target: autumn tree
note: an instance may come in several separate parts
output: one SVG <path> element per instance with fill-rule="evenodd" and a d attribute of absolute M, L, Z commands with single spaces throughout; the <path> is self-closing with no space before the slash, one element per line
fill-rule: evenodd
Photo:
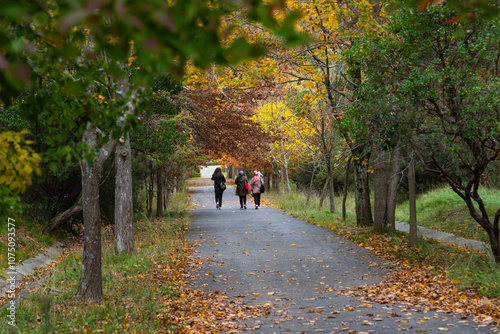
<path fill-rule="evenodd" d="M 447 182 L 456 194 L 465 201 L 471 217 L 487 232 L 496 262 L 500 261 L 500 209 L 496 212 L 488 212 L 479 190 L 485 183 L 488 171 L 497 169 L 500 150 L 500 140 L 498 111 L 500 106 L 498 59 L 500 41 L 498 22 L 456 20 L 456 14 L 440 4 L 419 12 L 408 10 L 400 10 L 391 19 L 389 35 L 361 43 L 351 54 L 367 77 L 361 87 L 359 105 L 363 111 L 365 119 L 375 121 L 383 117 L 380 134 L 388 135 L 392 132 L 403 134 L 419 156 L 425 170 L 434 173 Z M 377 114 L 365 112 L 373 102 L 379 105 Z"/>
<path fill-rule="evenodd" d="M 256 109 L 254 118 L 259 122 L 265 131 L 278 139 L 269 146 L 268 159 L 272 160 L 277 162 L 283 171 L 287 188 L 290 190 L 289 177 L 289 172 L 290 164 L 301 159 L 305 159 L 312 154 L 313 148 L 309 150 L 310 145 L 308 143 L 313 133 L 313 129 L 307 119 L 300 118 L 291 111 L 286 104 L 281 101 L 277 101 L 264 104 Z"/>

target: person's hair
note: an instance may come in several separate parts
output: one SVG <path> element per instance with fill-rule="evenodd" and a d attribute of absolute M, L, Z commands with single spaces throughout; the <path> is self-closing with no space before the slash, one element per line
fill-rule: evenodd
<path fill-rule="evenodd" d="M 217 167 L 214 172 L 213 175 L 213 176 L 217 177 L 221 177 L 222 176 L 222 172 L 220 167 Z"/>

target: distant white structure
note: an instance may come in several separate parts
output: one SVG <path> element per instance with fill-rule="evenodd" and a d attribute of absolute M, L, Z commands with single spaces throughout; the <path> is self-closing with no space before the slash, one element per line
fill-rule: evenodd
<path fill-rule="evenodd" d="M 211 178 L 214 172 L 217 167 L 222 167 L 219 165 L 215 165 L 213 166 L 201 166 L 200 169 L 201 178 Z"/>

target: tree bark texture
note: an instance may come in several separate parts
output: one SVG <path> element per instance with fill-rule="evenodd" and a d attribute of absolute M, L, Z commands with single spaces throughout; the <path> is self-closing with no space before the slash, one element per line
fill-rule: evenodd
<path fill-rule="evenodd" d="M 395 230 L 395 215 L 397 196 L 397 190 L 400 178 L 401 150 L 399 144 L 391 151 L 391 160 L 389 172 L 387 170 L 386 152 L 379 147 L 378 146 L 375 152 L 375 157 L 373 165 L 374 169 L 374 228 L 386 230 L 391 228 Z"/>
<path fill-rule="evenodd" d="M 115 250 L 116 254 L 129 254 L 134 251 L 133 214 L 132 176 L 132 158 L 129 137 L 124 141 L 119 141 L 115 148 L 115 166 L 116 170 L 115 189 Z"/>
<path fill-rule="evenodd" d="M 417 244 L 417 224 L 416 201 L 416 196 L 415 173 L 415 165 L 413 156 L 410 156 L 408 174 L 409 196 L 409 245 L 414 248 Z"/>
<path fill-rule="evenodd" d="M 321 193 L 320 198 L 318 209 L 318 211 L 321 211 L 322 209 L 324 199 L 326 196 L 327 189 L 329 184 L 330 177 L 328 176 L 326 180 Z"/>
<path fill-rule="evenodd" d="M 163 217 L 163 195 L 164 175 L 162 166 L 158 166 L 157 171 L 157 212 L 156 217 L 158 218 Z"/>
<path fill-rule="evenodd" d="M 80 163 L 82 174 L 82 201 L 84 225 L 84 246 L 82 260 L 82 267 L 79 288 L 74 298 L 82 300 L 99 301 L 103 296 L 102 283 L 101 250 L 101 221 L 99 199 L 99 185 L 102 172 L 102 165 L 98 158 L 94 159 L 91 166 L 85 159 Z M 83 140 L 87 142 L 91 148 L 96 148 L 97 129 L 88 128 L 83 136 Z"/>
<path fill-rule="evenodd" d="M 373 226 L 373 219 L 371 211 L 370 197 L 368 179 L 367 164 L 360 161 L 356 159 L 354 162 L 355 190 L 355 196 L 356 216 L 357 226 Z"/>
<path fill-rule="evenodd" d="M 149 181 L 145 181 L 147 182 L 146 186 L 147 196 L 147 213 L 148 219 L 152 220 L 152 212 L 154 193 L 153 189 L 154 187 L 153 163 L 150 161 L 149 167 L 150 165 Z"/>
<path fill-rule="evenodd" d="M 399 141 L 396 146 L 391 153 L 391 163 L 389 171 L 389 178 L 387 186 L 387 216 L 385 221 L 388 225 L 383 228 L 390 228 L 395 229 L 395 222 L 396 220 L 395 215 L 397 200 L 397 191 L 401 178 L 401 165 L 402 153 L 401 144 Z"/>
<path fill-rule="evenodd" d="M 375 157 L 373 162 L 373 166 L 374 188 L 374 227 L 376 230 L 380 230 L 384 229 L 386 225 L 387 209 L 387 175 L 386 162 L 385 151 L 378 147 L 375 150 Z"/>
<path fill-rule="evenodd" d="M 348 159 L 346 169 L 344 184 L 344 193 L 342 203 L 342 220 L 345 221 L 346 219 L 346 204 L 348 192 L 348 185 L 349 173 L 350 165 L 352 158 L 352 156 L 351 155 Z"/>
<path fill-rule="evenodd" d="M 234 178 L 235 170 L 234 165 L 233 167 L 232 165 L 228 167 L 228 170 L 227 175 L 229 179 L 233 179 Z"/>

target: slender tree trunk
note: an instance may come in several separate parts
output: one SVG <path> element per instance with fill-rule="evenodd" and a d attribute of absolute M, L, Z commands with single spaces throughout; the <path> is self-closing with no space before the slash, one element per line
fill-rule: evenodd
<path fill-rule="evenodd" d="M 309 189 L 307 195 L 306 203 L 306 207 L 308 206 L 312 192 L 314 178 L 317 167 L 315 163 L 313 169 L 311 176 L 310 184 L 309 185 Z"/>
<path fill-rule="evenodd" d="M 385 152 L 379 146 L 375 150 L 375 156 L 373 164 L 374 190 L 374 228 L 378 230 L 382 230 L 387 225 L 385 220 L 387 216 L 387 178 L 386 161 Z"/>
<path fill-rule="evenodd" d="M 157 176 L 156 180 L 157 186 L 157 212 L 156 217 L 158 218 L 163 217 L 163 190 L 164 178 L 162 165 L 157 168 Z"/>
<path fill-rule="evenodd" d="M 149 205 L 148 210 L 148 219 L 152 220 L 152 210 L 154 194 L 154 189 L 153 191 L 154 183 L 154 177 L 153 164 L 154 163 L 150 162 L 150 176 L 148 188 L 148 195 L 147 193 Z"/>
<path fill-rule="evenodd" d="M 389 178 L 387 188 L 387 216 L 385 221 L 388 225 L 383 228 L 388 228 L 395 229 L 395 215 L 397 200 L 397 191 L 399 183 L 401 178 L 400 174 L 401 170 L 401 165 L 402 151 L 401 146 L 399 141 L 391 154 L 391 163 L 389 173 Z"/>
<path fill-rule="evenodd" d="M 330 209 L 330 213 L 334 213 L 336 212 L 335 203 L 334 183 L 333 173 L 333 169 L 332 172 L 330 179 L 329 186 Z"/>
<path fill-rule="evenodd" d="M 500 264 L 500 208 L 496 213 L 493 222 L 493 228 L 491 233 L 488 233 L 490 239 L 490 243 L 493 255 L 494 255 L 495 261 L 498 267 Z"/>
<path fill-rule="evenodd" d="M 265 173 L 265 181 L 267 185 L 267 189 L 271 190 L 271 176 L 272 170 L 271 172 L 267 170 Z"/>
<path fill-rule="evenodd" d="M 348 159 L 345 176 L 344 183 L 344 193 L 342 203 L 342 220 L 345 221 L 346 219 L 346 203 L 348 191 L 348 181 L 350 165 L 352 158 L 352 156 L 351 155 Z"/>
<path fill-rule="evenodd" d="M 132 253 L 134 249 L 133 214 L 132 174 L 132 158 L 130 144 L 130 137 L 125 140 L 120 140 L 115 149 L 115 166 L 116 170 L 115 189 L 115 250 L 116 254 L 128 254 Z"/>
<path fill-rule="evenodd" d="M 327 169 L 329 181 L 328 186 L 329 195 L 330 203 L 330 208 L 329 206 L 330 213 L 335 213 L 335 207 L 334 188 L 334 184 L 333 171 L 332 160 L 330 152 L 329 151 L 326 155 L 327 163 Z"/>
<path fill-rule="evenodd" d="M 415 174 L 414 159 L 413 154 L 411 154 L 409 164 L 408 176 L 409 194 L 409 245 L 414 248 L 417 244 L 417 225 L 416 202 L 416 193 L 415 178 Z"/>
<path fill-rule="evenodd" d="M 322 209 L 324 199 L 326 196 L 326 194 L 330 180 L 330 179 L 329 175 L 326 180 L 320 196 L 320 200 L 319 204 L 318 211 L 321 211 Z"/>
<path fill-rule="evenodd" d="M 354 164 L 355 188 L 356 216 L 357 226 L 361 227 L 364 226 L 373 226 L 373 220 L 371 210 L 370 196 L 369 192 L 368 175 L 367 169 L 368 165 L 362 161 L 355 159 Z"/>
<path fill-rule="evenodd" d="M 492 245 L 492 249 L 493 253 L 495 256 L 495 260 L 498 266 L 500 263 L 500 208 L 496 213 L 494 218 L 493 225 L 493 239 L 494 243 L 496 240 L 496 245 L 493 244 L 490 239 L 490 244 Z"/>
<path fill-rule="evenodd" d="M 272 176 L 273 190 L 274 188 L 277 192 L 279 188 L 279 175 L 277 171 L 276 170 L 277 167 L 273 164 L 272 169 Z"/>

